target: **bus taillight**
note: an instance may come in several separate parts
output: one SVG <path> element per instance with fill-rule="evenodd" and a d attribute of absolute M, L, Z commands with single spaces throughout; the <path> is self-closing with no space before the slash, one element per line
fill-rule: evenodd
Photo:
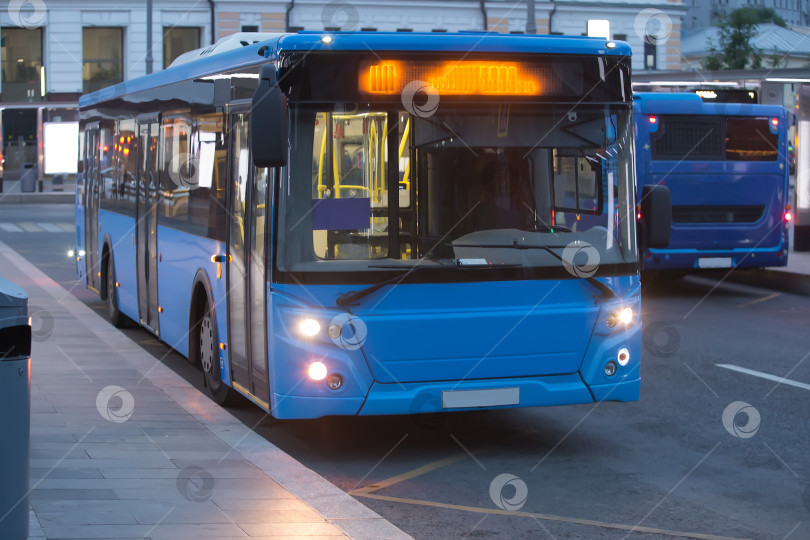
<path fill-rule="evenodd" d="M 651 124 L 655 124 L 657 121 L 657 117 L 655 116 L 649 116 L 649 121 Z"/>
<path fill-rule="evenodd" d="M 784 215 L 784 218 L 786 222 L 790 222 L 792 220 L 792 216 L 793 217 L 791 212 L 787 211 Z"/>

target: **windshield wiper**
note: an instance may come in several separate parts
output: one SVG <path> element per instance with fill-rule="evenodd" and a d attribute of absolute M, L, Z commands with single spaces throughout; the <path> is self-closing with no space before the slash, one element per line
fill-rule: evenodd
<path fill-rule="evenodd" d="M 424 270 L 442 268 L 469 269 L 520 267 L 523 265 L 515 264 L 504 265 L 462 264 L 457 260 L 453 260 L 453 264 L 445 264 L 422 266 L 417 264 L 412 267 L 404 268 L 399 266 L 387 265 L 369 265 L 368 268 L 387 269 L 394 270 L 399 272 L 393 277 L 383 281 L 355 291 L 349 291 L 338 296 L 335 303 L 339 306 L 353 305 L 356 301 L 373 293 L 387 285 L 400 282 L 412 272 L 418 270 Z"/>
<path fill-rule="evenodd" d="M 385 286 L 402 280 L 410 273 L 417 270 L 422 270 L 430 268 L 437 268 L 434 266 L 421 266 L 416 265 L 409 268 L 405 268 L 388 265 L 369 265 L 369 268 L 382 268 L 394 270 L 399 272 L 393 277 L 361 289 L 344 293 L 338 296 L 335 303 L 339 306 L 345 306 L 354 304 L 358 300 L 371 294 Z"/>
<path fill-rule="evenodd" d="M 488 248 L 504 249 L 504 248 L 521 250 L 532 249 L 539 249 L 544 250 L 556 258 L 565 265 L 565 262 L 561 255 L 555 252 L 552 248 L 564 248 L 567 246 L 552 246 L 525 244 L 521 244 L 515 239 L 511 245 L 503 244 L 449 244 L 453 247 Z M 600 291 L 602 297 L 606 299 L 615 297 L 616 295 L 612 289 L 594 277 L 590 276 L 584 278 L 587 282 Z"/>

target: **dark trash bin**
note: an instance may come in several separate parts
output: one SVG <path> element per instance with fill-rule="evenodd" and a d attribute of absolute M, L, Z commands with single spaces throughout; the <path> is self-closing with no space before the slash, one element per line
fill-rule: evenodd
<path fill-rule="evenodd" d="M 27 310 L 28 297 L 25 292 L 7 279 L 0 277 L 0 480 L 0 538 L 7 540 L 25 540 L 29 533 L 29 502 L 30 410 L 30 366 L 31 332 Z"/>
<path fill-rule="evenodd" d="M 28 163 L 24 165 L 20 180 L 20 186 L 21 192 L 30 193 L 36 191 L 37 175 L 37 169 L 36 164 Z"/>

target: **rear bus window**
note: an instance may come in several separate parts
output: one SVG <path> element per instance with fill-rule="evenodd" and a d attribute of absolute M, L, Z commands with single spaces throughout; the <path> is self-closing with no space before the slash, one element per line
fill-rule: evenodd
<path fill-rule="evenodd" d="M 726 125 L 726 161 L 776 161 L 778 156 L 778 135 L 769 131 L 769 118 L 728 118 Z"/>

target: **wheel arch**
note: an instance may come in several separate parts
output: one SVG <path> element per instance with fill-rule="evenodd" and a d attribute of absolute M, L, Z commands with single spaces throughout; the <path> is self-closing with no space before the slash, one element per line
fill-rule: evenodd
<path fill-rule="evenodd" d="M 199 268 L 196 273 L 192 285 L 192 289 L 190 306 L 189 310 L 188 333 L 189 344 L 188 351 L 188 360 L 194 364 L 199 363 L 199 343 L 195 336 L 197 335 L 197 329 L 204 314 L 206 305 L 210 306 L 211 312 L 216 322 L 216 309 L 213 297 L 210 281 L 207 273 L 204 269 Z"/>

